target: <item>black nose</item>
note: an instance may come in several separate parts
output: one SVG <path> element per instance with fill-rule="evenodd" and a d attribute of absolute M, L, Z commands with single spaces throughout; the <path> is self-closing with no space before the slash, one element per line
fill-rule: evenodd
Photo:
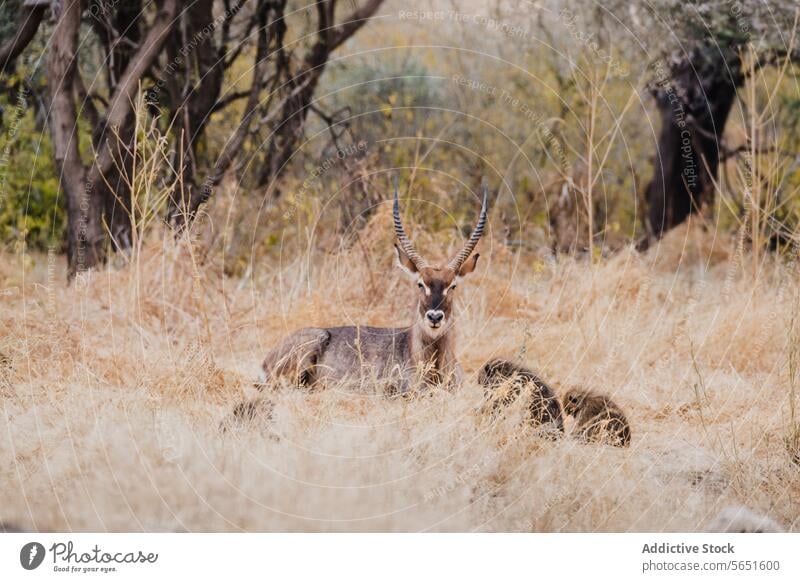
<path fill-rule="evenodd" d="M 427 319 L 432 323 L 436 324 L 442 321 L 444 314 L 440 311 L 428 311 L 426 314 Z"/>

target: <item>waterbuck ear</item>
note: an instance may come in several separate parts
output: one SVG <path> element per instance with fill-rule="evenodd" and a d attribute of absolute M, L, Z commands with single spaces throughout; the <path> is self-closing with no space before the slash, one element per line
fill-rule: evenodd
<path fill-rule="evenodd" d="M 413 277 L 416 277 L 418 273 L 418 270 L 415 264 L 408 257 L 402 249 L 396 244 L 394 246 L 395 248 L 397 259 L 398 264 L 404 272 Z"/>
<path fill-rule="evenodd" d="M 475 270 L 480 253 L 475 253 L 463 264 L 459 270 L 458 275 L 459 277 L 463 277 L 471 273 Z"/>

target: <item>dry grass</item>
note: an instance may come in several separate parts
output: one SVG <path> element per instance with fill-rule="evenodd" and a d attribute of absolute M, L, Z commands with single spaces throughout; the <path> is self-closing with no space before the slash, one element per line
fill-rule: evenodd
<path fill-rule="evenodd" d="M 2 414 L 0 418 L 0 521 L 35 530 L 233 531 L 242 530 L 423 530 L 586 531 L 699 530 L 723 507 L 741 503 L 796 530 L 800 527 L 800 468 L 793 464 L 786 444 L 797 431 L 789 408 L 795 374 L 797 279 L 791 268 L 766 255 L 756 280 L 732 242 L 692 228 L 681 228 L 645 255 L 625 251 L 596 264 L 566 260 L 551 265 L 513 257 L 486 239 L 481 252 L 488 260 L 462 288 L 459 356 L 471 380 L 455 394 L 440 392 L 408 400 L 330 390 L 311 394 L 287 388 L 275 395 L 275 421 L 235 435 L 220 435 L 217 422 L 246 394 L 266 349 L 288 330 L 301 325 L 359 322 L 390 325 L 406 312 L 408 285 L 392 267 L 386 216 L 379 214 L 366 235 L 378 281 L 369 282 L 362 247 L 325 256 L 319 251 L 274 269 L 262 263 L 247 280 L 227 279 L 215 264 L 198 265 L 187 245 L 150 241 L 128 268 L 94 273 L 91 286 L 64 287 L 60 262 L 50 267 L 45 256 L 0 258 L 0 333 Z M 506 418 L 494 423 L 478 413 L 482 392 L 473 379 L 476 369 L 491 356 L 520 356 L 559 390 L 576 383 L 608 393 L 626 410 L 634 428 L 633 443 L 628 449 L 540 439 L 518 422 L 521 411 L 512 407 Z"/>

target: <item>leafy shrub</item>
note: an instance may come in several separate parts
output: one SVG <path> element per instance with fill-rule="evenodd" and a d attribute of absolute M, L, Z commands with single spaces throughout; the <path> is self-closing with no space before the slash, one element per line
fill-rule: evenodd
<path fill-rule="evenodd" d="M 3 127 L 0 136 L 0 244 L 6 246 L 23 244 L 42 250 L 62 242 L 66 219 L 65 211 L 59 202 L 58 179 L 53 166 L 51 146 L 48 133 L 37 126 L 29 92 L 25 90 L 12 91 L 13 102 L 7 95 L 0 98 L 0 104 L 3 110 Z"/>

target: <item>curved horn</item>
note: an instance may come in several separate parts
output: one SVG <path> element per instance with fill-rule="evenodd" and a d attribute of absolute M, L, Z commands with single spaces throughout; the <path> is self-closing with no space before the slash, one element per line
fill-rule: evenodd
<path fill-rule="evenodd" d="M 480 214 L 476 225 L 464 247 L 454 259 L 448 264 L 448 268 L 457 272 L 466 260 L 473 252 L 483 233 L 487 220 L 488 186 L 488 181 L 484 178 L 482 182 L 483 190 L 483 199 Z"/>
<path fill-rule="evenodd" d="M 399 244 L 406 255 L 414 264 L 419 269 L 429 266 L 427 261 L 417 252 L 413 243 L 406 234 L 402 225 L 400 215 L 398 185 L 398 180 L 396 176 L 394 178 L 394 192 L 393 215 L 394 229 Z"/>

